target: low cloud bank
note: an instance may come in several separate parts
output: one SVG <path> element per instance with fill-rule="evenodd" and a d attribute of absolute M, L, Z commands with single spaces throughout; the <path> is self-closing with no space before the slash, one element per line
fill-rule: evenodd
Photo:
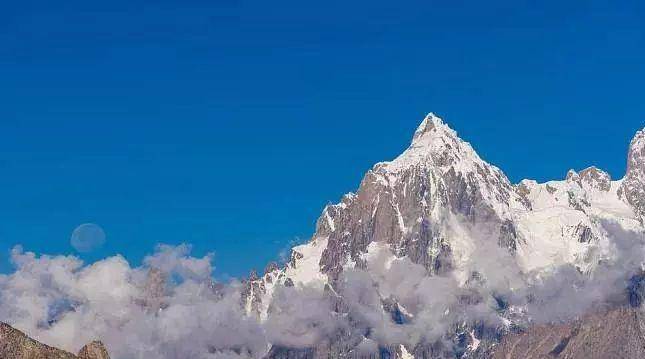
<path fill-rule="evenodd" d="M 240 306 L 239 282 L 218 287 L 211 279 L 211 256 L 200 258 L 189 257 L 189 246 L 160 246 L 154 254 L 146 258 L 143 266 L 134 268 L 121 256 L 110 257 L 87 266 L 74 256 L 37 256 L 18 247 L 13 249 L 11 257 L 17 271 L 7 276 L 0 277 L 0 319 L 13 325 L 39 340 L 75 352 L 85 343 L 98 338 L 105 342 L 114 358 L 208 358 L 220 356 L 234 356 L 255 357 L 266 350 L 266 340 L 263 329 L 257 321 L 244 315 Z M 149 273 L 160 273 L 161 279 Z"/>
<path fill-rule="evenodd" d="M 635 296 L 640 296 L 643 261 L 645 257 L 645 241 L 642 234 L 626 231 L 616 224 L 608 222 L 602 225 L 611 235 L 613 256 L 600 262 L 591 273 L 584 273 L 570 265 L 557 266 L 545 273 L 522 273 L 511 254 L 486 238 L 473 238 L 478 250 L 459 270 L 469 275 L 465 280 L 453 270 L 442 275 L 428 276 L 426 269 L 406 258 L 397 258 L 385 247 L 372 246 L 366 258 L 366 269 L 348 269 L 332 285 L 325 288 L 278 286 L 266 320 L 261 321 L 245 313 L 241 302 L 242 282 L 218 283 L 212 279 L 212 257 L 192 258 L 189 246 L 160 246 L 136 268 L 119 255 L 86 265 L 74 256 L 39 256 L 16 246 L 10 255 L 16 269 L 12 274 L 0 276 L 0 319 L 22 330 L 42 342 L 73 351 L 95 338 L 104 341 L 115 359 L 144 358 L 256 358 L 264 356 L 273 344 L 286 347 L 304 348 L 337 338 L 338 333 L 349 333 L 348 346 L 359 353 L 373 353 L 383 346 L 405 344 L 413 348 L 416 344 L 445 339 L 448 332 L 455 332 L 461 327 L 502 328 L 511 322 L 520 323 L 567 320 L 599 307 L 625 304 L 630 288 Z"/>

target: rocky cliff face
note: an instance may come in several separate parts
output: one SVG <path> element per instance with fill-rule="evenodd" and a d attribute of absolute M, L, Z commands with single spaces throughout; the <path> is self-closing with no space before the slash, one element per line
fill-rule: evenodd
<path fill-rule="evenodd" d="M 387 243 L 398 256 L 406 256 L 427 268 L 430 273 L 441 273 L 453 267 L 452 248 L 449 236 L 443 228 L 448 213 L 460 217 L 468 223 L 481 223 L 491 226 L 498 240 L 510 249 L 516 248 L 518 239 L 513 224 L 509 221 L 511 201 L 515 201 L 511 184 L 500 170 L 480 159 L 471 146 L 458 138 L 456 133 L 433 115 L 429 115 L 421 124 L 415 133 L 410 147 L 394 161 L 376 164 L 365 176 L 356 194 L 350 194 L 338 205 L 326 207 L 319 222 L 315 237 L 326 237 L 327 245 L 320 258 L 320 270 L 333 277 L 347 265 L 362 265 L 360 256 L 371 242 Z"/>
<path fill-rule="evenodd" d="M 645 188 L 642 183 L 645 183 L 645 129 L 638 132 L 630 143 L 627 165 L 627 171 L 619 190 L 619 194 L 625 201 L 631 205 L 642 220 L 645 215 Z"/>
<path fill-rule="evenodd" d="M 105 347 L 102 342 L 98 341 L 94 341 L 84 346 L 79 352 L 78 355 L 78 359 L 110 359 L 109 355 Z"/>
<path fill-rule="evenodd" d="M 621 308 L 614 310 L 588 315 L 571 323 L 552 325 L 542 325 L 533 327 L 524 332 L 507 336 L 494 351 L 491 356 L 496 359 L 520 358 L 529 359 L 545 358 L 596 359 L 645 358 L 645 319 L 641 310 L 632 308 Z"/>
<path fill-rule="evenodd" d="M 229 317 L 222 323 L 216 315 L 207 334 L 198 323 L 202 356 L 223 355 L 293 359 L 326 358 L 456 358 L 593 357 L 590 349 L 607 357 L 642 356 L 641 316 L 637 309 L 643 303 L 645 256 L 645 131 L 639 132 L 630 144 L 626 177 L 613 181 L 607 173 L 595 167 L 569 171 L 563 179 L 540 183 L 529 179 L 513 185 L 501 170 L 483 160 L 477 153 L 437 116 L 430 114 L 419 125 L 408 148 L 392 161 L 377 163 L 367 172 L 355 193 L 346 194 L 339 203 L 324 208 L 311 241 L 293 248 L 290 260 L 282 267 L 270 263 L 261 276 L 254 273 L 243 283 L 241 303 L 246 313 L 240 313 L 236 285 L 228 296 L 204 274 L 206 285 L 191 283 L 188 289 L 205 295 L 201 304 L 215 304 L 225 296 L 223 306 L 204 306 L 197 312 L 181 311 L 193 305 L 191 295 L 171 298 L 168 274 L 151 264 L 140 291 L 120 303 L 124 307 L 134 303 L 141 317 L 171 319 L 161 327 L 192 321 L 185 313 L 205 313 L 208 307 Z M 8 326 L 0 326 L 0 358 L 107 358 L 107 351 L 98 341 L 88 345 L 76 356 L 38 343 Z M 245 314 L 258 320 L 248 320 L 253 343 L 234 340 L 241 336 L 229 322 L 246 321 Z M 233 343 L 214 343 L 230 329 Z M 165 352 L 165 339 L 153 342 Z M 188 337 L 180 337 L 176 343 L 185 343 Z"/>
<path fill-rule="evenodd" d="M 405 256 L 425 267 L 431 275 L 455 269 L 460 271 L 465 258 L 476 254 L 470 245 L 474 236 L 496 242 L 514 254 L 522 268 L 528 271 L 547 268 L 555 262 L 573 263 L 583 270 L 589 270 L 594 262 L 610 255 L 606 231 L 600 223 L 604 219 L 620 222 L 626 229 L 642 231 L 641 218 L 645 210 L 645 131 L 638 132 L 629 149 L 628 171 L 624 179 L 613 182 L 607 173 L 593 166 L 578 172 L 570 170 L 565 179 L 540 183 L 527 179 L 513 186 L 502 171 L 481 159 L 476 152 L 439 118 L 430 113 L 420 124 L 408 149 L 393 161 L 378 163 L 366 174 L 357 191 L 344 196 L 339 204 L 327 206 L 318 220 L 315 233 L 310 243 L 293 248 L 291 260 L 284 269 L 272 268 L 261 278 L 250 278 L 247 300 L 254 301 L 253 308 L 259 309 L 267 291 L 276 281 L 300 284 L 332 281 L 346 267 L 361 267 L 365 265 L 362 257 L 370 243 L 386 243 L 399 258 Z M 471 273 L 462 273 L 462 278 L 468 278 Z"/>
<path fill-rule="evenodd" d="M 4 323 L 0 323 L 0 358 L 7 359 L 110 359 L 105 346 L 100 342 L 93 342 L 83 347 L 77 356 L 65 351 L 48 346 L 30 338 L 20 331 Z"/>
<path fill-rule="evenodd" d="M 370 269 L 365 258 L 371 245 L 385 246 L 398 258 L 407 258 L 425 268 L 427 276 L 450 275 L 458 279 L 461 288 L 467 288 L 474 279 L 481 278 L 475 259 L 482 255 L 480 245 L 492 244 L 508 252 L 521 273 L 549 272 L 556 265 L 568 264 L 582 273 L 591 273 L 597 264 L 616 258 L 616 247 L 605 223 L 614 223 L 623 230 L 643 234 L 642 218 L 645 213 L 645 131 L 639 132 L 631 143 L 628 156 L 628 169 L 624 179 L 613 181 L 607 173 L 595 167 L 567 173 L 565 179 L 539 183 L 529 179 L 513 185 L 500 169 L 482 160 L 477 153 L 437 116 L 430 114 L 422 122 L 414 134 L 410 147 L 393 161 L 378 163 L 366 174 L 356 192 L 345 195 L 339 204 L 327 206 L 318 220 L 315 233 L 309 243 L 294 248 L 289 262 L 284 268 L 270 267 L 262 277 L 254 277 L 247 281 L 244 302 L 249 313 L 265 319 L 271 307 L 272 296 L 277 286 L 311 286 L 337 288 L 337 278 L 348 268 Z M 390 356 L 444 357 L 445 352 L 454 353 L 457 347 L 461 357 L 474 357 L 487 351 L 477 347 L 488 329 L 471 327 L 453 328 L 454 335 L 445 338 L 441 345 L 424 345 L 413 348 L 386 350 Z M 294 352 L 275 346 L 272 357 L 316 357 L 321 348 L 309 348 Z M 446 347 L 446 340 L 462 343 Z M 493 331 L 488 337 L 499 336 L 500 331 Z"/>

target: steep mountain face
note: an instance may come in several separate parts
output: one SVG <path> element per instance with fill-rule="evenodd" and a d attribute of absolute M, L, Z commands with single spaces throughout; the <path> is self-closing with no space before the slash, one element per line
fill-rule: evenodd
<path fill-rule="evenodd" d="M 93 342 L 83 347 L 77 356 L 62 350 L 48 346 L 30 338 L 20 331 L 4 323 L 0 323 L 0 358 L 7 359 L 110 359 L 107 351 L 101 342 Z"/>
<path fill-rule="evenodd" d="M 368 172 L 355 195 L 347 195 L 342 204 L 326 207 L 314 237 L 326 237 L 327 245 L 321 256 L 320 268 L 323 273 L 334 277 L 346 266 L 361 266 L 361 256 L 372 242 L 387 243 L 398 256 L 408 256 L 413 262 L 421 264 L 432 273 L 444 272 L 454 266 L 452 252 L 457 249 L 444 229 L 444 224 L 449 214 L 463 218 L 467 223 L 484 223 L 493 225 L 498 240 L 505 246 L 514 249 L 518 241 L 510 212 L 513 188 L 504 174 L 498 169 L 481 160 L 469 145 L 458 138 L 456 133 L 435 116 L 430 115 L 421 124 L 414 135 L 411 146 L 400 156 L 391 162 L 379 163 Z"/>
<path fill-rule="evenodd" d="M 78 355 L 78 359 L 110 359 L 107 350 L 101 341 L 94 341 L 84 346 L 79 352 Z"/>
<path fill-rule="evenodd" d="M 378 163 L 366 174 L 356 192 L 345 195 L 339 204 L 327 206 L 317 222 L 316 232 L 308 243 L 293 248 L 291 259 L 285 267 L 269 266 L 262 277 L 254 276 L 247 281 L 243 299 L 247 312 L 265 319 L 271 308 L 276 286 L 326 288 L 340 297 L 338 279 L 346 270 L 356 268 L 370 270 L 367 258 L 375 247 L 386 248 L 395 258 L 406 258 L 426 269 L 426 276 L 449 276 L 455 279 L 464 290 L 475 281 L 481 279 L 482 246 L 492 245 L 507 252 L 512 259 L 513 268 L 522 274 L 541 275 L 560 265 L 570 265 L 582 273 L 592 273 L 597 264 L 616 259 L 617 249 L 607 223 L 626 231 L 643 234 L 642 218 L 645 214 L 645 131 L 639 131 L 631 143 L 628 156 L 628 169 L 624 179 L 613 181 L 606 172 L 592 166 L 577 172 L 570 170 L 565 179 L 541 183 L 528 179 L 513 185 L 500 169 L 482 160 L 468 143 L 463 140 L 437 116 L 429 114 L 414 133 L 411 146 L 393 161 Z M 465 353 L 458 354 L 474 357 L 482 337 L 499 335 L 499 330 L 486 334 L 484 329 L 466 325 L 451 329 L 460 335 Z M 415 348 L 395 347 L 388 353 L 397 357 L 415 356 L 434 357 L 427 352 L 444 350 L 427 345 Z M 315 350 L 308 347 L 309 352 L 293 352 L 276 346 L 272 351 L 275 357 L 312 357 Z M 393 300 L 398 312 L 406 312 L 396 298 L 388 298 L 384 293 L 382 301 Z M 513 320 L 509 317 L 505 331 Z M 384 312 L 393 312 L 383 305 Z"/>
<path fill-rule="evenodd" d="M 334 278 L 346 267 L 365 266 L 362 257 L 370 243 L 385 243 L 399 256 L 406 256 L 427 268 L 430 273 L 441 273 L 453 268 L 456 250 L 468 250 L 451 241 L 449 232 L 459 228 L 447 228 L 450 216 L 458 216 L 470 223 L 487 224 L 504 246 L 514 250 L 519 239 L 511 217 L 511 207 L 522 206 L 514 194 L 513 186 L 499 169 L 481 160 L 469 144 L 459 139 L 456 133 L 433 114 L 426 117 L 415 132 L 411 146 L 394 161 L 378 163 L 366 174 L 357 192 L 345 195 L 339 204 L 327 206 L 318 221 L 316 231 L 310 243 L 293 249 L 291 262 L 285 269 L 268 271 L 262 279 L 262 284 L 252 280 L 249 286 L 257 288 L 259 292 L 248 297 L 249 305 L 264 295 L 263 290 L 272 286 L 276 279 L 300 284 L 321 283 Z"/>
<path fill-rule="evenodd" d="M 645 189 L 643 185 L 645 182 L 645 130 L 640 130 L 631 141 L 628 155 L 627 170 L 625 177 L 619 189 L 619 193 L 634 209 L 641 219 L 645 216 Z"/>
<path fill-rule="evenodd" d="M 518 358 L 530 359 L 545 358 L 591 359 L 624 358 L 645 358 L 645 319 L 640 309 L 626 308 L 621 308 L 615 310 L 589 315 L 570 323 L 555 325 L 542 325 L 531 328 L 525 332 L 506 336 L 495 350 L 492 359 Z"/>
<path fill-rule="evenodd" d="M 365 176 L 357 192 L 345 195 L 340 203 L 326 207 L 318 221 L 316 231 L 309 243 L 293 248 L 291 261 L 284 269 L 270 266 L 262 278 L 252 278 L 249 283 L 248 304 L 258 309 L 267 289 L 277 282 L 291 284 L 324 283 L 335 278 L 345 267 L 365 266 L 363 257 L 370 243 L 386 243 L 397 257 L 408 256 L 413 262 L 421 264 L 432 274 L 441 273 L 452 269 L 467 270 L 461 266 L 477 251 L 472 246 L 472 237 L 485 237 L 514 253 L 521 268 L 527 271 L 549 268 L 555 263 L 572 263 L 584 270 L 589 270 L 593 263 L 612 254 L 602 219 L 616 221 L 627 229 L 642 230 L 640 214 L 645 205 L 645 131 L 639 132 L 630 145 L 627 175 L 623 180 L 613 181 L 607 173 L 592 166 L 577 173 L 571 169 L 564 180 L 541 183 L 526 179 L 515 185 L 496 167 L 482 160 L 475 151 L 439 118 L 430 113 L 423 121 L 415 133 L 410 147 L 393 161 L 376 164 Z M 464 281 L 471 273 L 462 273 Z"/>
<path fill-rule="evenodd" d="M 66 336 L 103 337 L 119 357 L 149 356 L 175 358 L 283 358 L 288 359 L 343 358 L 405 359 L 420 358 L 551 358 L 643 357 L 642 306 L 645 296 L 645 130 L 638 132 L 629 147 L 627 171 L 623 179 L 613 181 L 607 173 L 595 167 L 567 173 L 564 179 L 540 183 L 529 179 L 513 185 L 501 170 L 488 163 L 439 118 L 430 114 L 419 125 L 408 148 L 394 160 L 375 164 L 364 177 L 355 193 L 346 194 L 339 203 L 324 208 L 311 241 L 293 248 L 289 262 L 282 267 L 270 263 L 260 277 L 254 271 L 241 287 L 236 281 L 228 285 L 212 282 L 209 256 L 202 258 L 187 257 L 187 247 L 159 248 L 159 252 L 146 258 L 142 267 L 132 269 L 122 257 L 110 258 L 83 268 L 76 257 L 41 257 L 15 250 L 16 273 L 0 278 L 3 291 L 3 319 L 21 328 L 29 328 L 36 337 L 44 340 Z M 41 344 L 8 325 L 0 325 L 0 358 L 61 358 L 104 359 L 109 355 L 100 342 L 89 343 L 76 355 Z M 107 283 L 117 290 L 100 293 Z"/>

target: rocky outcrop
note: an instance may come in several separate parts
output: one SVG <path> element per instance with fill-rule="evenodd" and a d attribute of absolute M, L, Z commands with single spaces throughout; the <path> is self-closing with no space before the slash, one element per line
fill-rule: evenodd
<path fill-rule="evenodd" d="M 587 186 L 594 189 L 601 191 L 606 192 L 610 191 L 611 187 L 611 178 L 609 174 L 599 169 L 594 166 L 582 170 L 579 174 L 579 179 L 582 186 Z"/>
<path fill-rule="evenodd" d="M 254 271 L 242 284 L 241 303 L 247 314 L 263 320 L 283 302 L 273 296 L 285 287 L 321 289 L 330 297 L 331 307 L 322 307 L 323 313 L 346 319 L 345 325 L 325 331 L 304 345 L 275 340 L 266 357 L 287 359 L 340 358 L 596 358 L 645 357 L 642 314 L 636 309 L 621 308 L 584 317 L 571 323 L 537 325 L 499 340 L 503 334 L 515 331 L 532 320 L 522 306 L 532 302 L 531 293 L 511 294 L 527 298 L 526 303 L 508 301 L 497 290 L 510 283 L 498 284 L 486 293 L 477 290 L 496 276 L 484 268 L 492 265 L 486 261 L 500 260 L 504 270 L 513 271 L 513 276 L 525 280 L 528 274 L 544 274 L 558 266 L 569 268 L 581 276 L 593 273 L 595 266 L 615 260 L 618 248 L 610 232 L 645 236 L 645 130 L 637 133 L 629 147 L 627 173 L 622 180 L 612 181 L 609 174 L 595 167 L 569 171 L 565 179 L 541 183 L 527 179 L 514 186 L 501 170 L 485 161 L 436 115 L 429 114 L 418 127 L 408 148 L 393 161 L 377 163 L 365 175 L 355 193 L 346 194 L 339 203 L 325 207 L 316 224 L 316 231 L 309 242 L 293 248 L 290 260 L 282 268 L 274 263 L 268 265 L 261 276 Z M 389 281 L 404 281 L 410 278 L 447 279 L 450 289 L 424 292 L 422 298 L 451 296 L 452 302 L 427 304 L 433 309 L 432 315 L 423 312 L 420 298 L 407 302 L 400 293 L 371 281 L 369 305 L 378 321 L 361 320 L 350 308 L 348 290 L 342 285 L 349 268 L 372 270 L 375 265 L 372 250 L 381 255 L 382 274 L 391 270 L 391 262 L 406 261 L 405 273 Z M 107 359 L 108 353 L 102 342 L 93 342 L 83 347 L 77 356 L 39 343 L 7 325 L 0 325 L 0 359 L 29 359 L 56 358 Z M 142 294 L 133 300 L 149 314 L 161 313 L 172 304 L 167 292 L 167 274 L 152 267 L 142 285 Z M 381 324 L 391 331 L 425 319 L 433 325 L 420 328 L 407 348 L 401 335 L 384 341 L 370 331 Z M 630 279 L 628 303 L 640 307 L 645 296 L 645 275 L 639 273 Z M 431 336 L 423 337 L 436 322 L 453 315 Z M 488 314 L 474 320 L 465 309 Z M 216 284 L 211 284 L 214 299 L 222 294 Z M 418 281 L 405 286 L 417 290 Z"/>
<path fill-rule="evenodd" d="M 365 176 L 356 194 L 347 195 L 339 205 L 328 206 L 319 220 L 316 236 L 328 236 L 328 244 L 320 262 L 321 270 L 335 277 L 349 260 L 360 266 L 361 256 L 371 242 L 387 242 L 399 256 L 409 256 L 414 262 L 424 265 L 431 274 L 443 273 L 451 269 L 451 244 L 443 228 L 447 213 L 457 216 L 472 224 L 486 224 L 497 228 L 499 241 L 510 249 L 515 248 L 518 238 L 512 222 L 508 222 L 510 201 L 515 199 L 514 190 L 506 176 L 497 168 L 483 161 L 475 152 L 470 145 L 462 140 L 439 118 L 430 113 L 424 120 L 415 133 L 410 147 L 394 161 L 376 164 Z"/>
<path fill-rule="evenodd" d="M 78 355 L 78 359 L 110 359 L 107 350 L 102 342 L 98 341 L 93 341 L 85 346 L 79 351 Z"/>
<path fill-rule="evenodd" d="M 523 273 L 538 273 L 552 269 L 554 263 L 570 265 L 581 273 L 591 273 L 598 264 L 612 260 L 614 244 L 606 223 L 615 223 L 624 231 L 645 235 L 643 220 L 645 213 L 645 130 L 638 132 L 630 146 L 627 172 L 623 180 L 612 180 L 608 173 L 594 166 L 578 171 L 570 170 L 564 179 L 541 183 L 527 179 L 513 186 L 501 170 L 480 158 L 469 143 L 465 142 L 437 116 L 429 114 L 418 127 L 408 148 L 393 161 L 377 163 L 365 175 L 355 193 L 346 194 L 339 203 L 326 206 L 318 220 L 311 241 L 293 249 L 290 261 L 283 268 L 269 267 L 263 277 L 254 277 L 245 283 L 244 300 L 249 313 L 255 313 L 262 317 L 271 307 L 273 287 L 277 285 L 301 286 L 314 284 L 336 288 L 337 280 L 346 268 L 367 268 L 366 254 L 372 244 L 387 247 L 397 258 L 405 257 L 424 267 L 428 276 L 454 275 L 464 279 L 487 280 L 472 264 L 482 246 L 496 246 L 510 254 L 514 265 Z M 496 329 L 471 325 L 451 329 L 442 343 L 452 343 L 444 349 L 427 342 L 409 350 L 415 357 L 455 357 L 487 357 L 489 348 L 497 342 L 500 332 Z M 317 357 L 322 347 L 302 349 L 274 348 L 272 357 Z M 394 304 L 397 298 L 383 298 L 383 310 L 398 318 Z M 381 348 L 380 357 L 401 357 L 405 354 Z M 506 319 L 511 327 L 515 319 L 510 316 Z M 500 311 L 506 310 L 501 302 Z"/>
<path fill-rule="evenodd" d="M 7 324 L 0 322 L 0 358 L 5 359 L 110 359 L 107 350 L 101 342 L 95 341 L 83 347 L 77 356 L 71 353 L 45 345 L 29 337 L 25 334 Z"/>
<path fill-rule="evenodd" d="M 631 142 L 629 148 L 626 174 L 619 189 L 619 193 L 636 211 L 643 219 L 645 215 L 645 128 L 637 133 Z"/>
<path fill-rule="evenodd" d="M 495 349 L 492 358 L 501 359 L 508 359 L 521 358 L 525 359 L 550 358 L 585 359 L 597 359 L 644 358 L 645 354 L 645 319 L 641 309 L 625 307 L 601 313 L 593 314 L 571 323 L 533 326 L 522 333 L 507 335 Z"/>
<path fill-rule="evenodd" d="M 30 338 L 22 332 L 4 323 L 0 323 L 0 358 L 7 359 L 76 359 L 76 356 L 68 352 L 48 346 Z"/>

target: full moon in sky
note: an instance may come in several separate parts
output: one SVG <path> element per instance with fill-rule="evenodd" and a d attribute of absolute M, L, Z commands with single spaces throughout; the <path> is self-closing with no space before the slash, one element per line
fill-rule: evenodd
<path fill-rule="evenodd" d="M 71 236 L 70 242 L 76 251 L 84 253 L 90 252 L 100 247 L 104 244 L 106 235 L 102 228 L 98 225 L 93 223 L 84 223 L 75 228 Z"/>

